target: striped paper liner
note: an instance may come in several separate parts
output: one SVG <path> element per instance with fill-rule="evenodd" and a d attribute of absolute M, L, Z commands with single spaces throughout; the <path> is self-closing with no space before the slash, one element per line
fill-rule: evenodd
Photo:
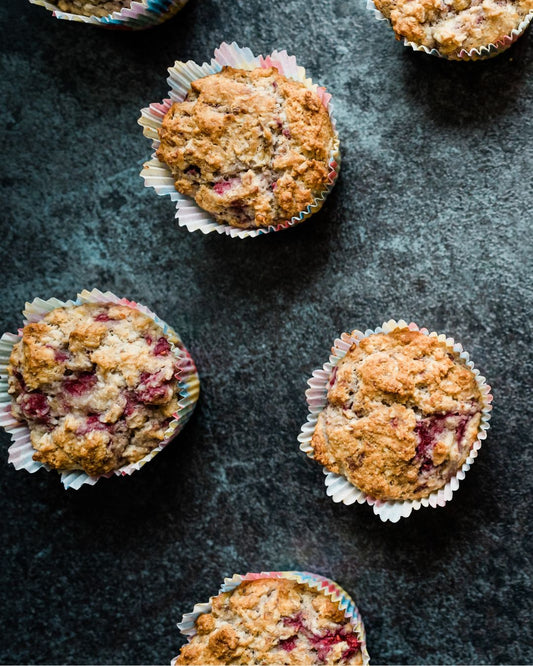
<path fill-rule="evenodd" d="M 403 320 L 390 320 L 374 330 L 356 331 L 342 334 L 340 338 L 335 340 L 328 363 L 313 372 L 312 376 L 308 381 L 309 388 L 306 392 L 309 414 L 306 422 L 302 427 L 299 437 L 300 447 L 310 458 L 314 458 L 314 452 L 311 441 L 319 415 L 326 405 L 328 388 L 333 371 L 338 362 L 344 357 L 353 344 L 358 344 L 360 340 L 376 333 L 388 333 L 394 330 L 405 328 L 433 337 L 437 337 L 439 341 L 445 343 L 450 352 L 464 361 L 466 366 L 474 373 L 481 395 L 482 406 L 481 419 L 477 439 L 474 443 L 466 460 L 459 471 L 440 489 L 419 500 L 378 500 L 366 494 L 342 476 L 324 469 L 326 492 L 335 502 L 350 505 L 356 502 L 360 504 L 365 503 L 373 507 L 373 511 L 383 521 L 396 522 L 422 507 L 441 507 L 449 502 L 476 458 L 488 431 L 492 407 L 491 388 L 470 359 L 469 355 L 462 346 L 451 338 L 419 327 L 414 323 L 408 323 Z"/>
<path fill-rule="evenodd" d="M 113 303 L 126 306 L 139 311 L 151 318 L 161 329 L 163 334 L 171 344 L 171 351 L 180 361 L 178 380 L 179 398 L 178 403 L 179 407 L 165 433 L 165 439 L 138 462 L 128 464 L 108 474 L 93 477 L 80 470 L 76 470 L 61 472 L 61 479 L 65 488 L 79 489 L 82 485 L 94 485 L 99 479 L 114 476 L 127 476 L 140 469 L 160 451 L 178 434 L 192 414 L 199 395 L 199 379 L 194 362 L 177 333 L 146 306 L 119 297 L 108 291 L 104 293 L 94 288 L 91 292 L 86 290 L 77 295 L 77 299 L 64 302 L 54 298 L 44 300 L 37 298 L 31 303 L 27 303 L 23 312 L 24 324 L 40 321 L 48 312 L 60 307 L 71 307 L 87 303 Z M 11 436 L 13 442 L 8 451 L 8 461 L 18 470 L 23 469 L 31 473 L 43 468 L 50 471 L 49 467 L 33 459 L 34 450 L 30 440 L 30 432 L 26 424 L 15 419 L 11 412 L 11 397 L 8 393 L 8 377 L 7 368 L 13 347 L 22 337 L 6 332 L 0 339 L 0 424 Z"/>
<path fill-rule="evenodd" d="M 145 186 L 154 188 L 158 195 L 169 196 L 176 206 L 176 216 L 179 226 L 186 227 L 190 232 L 199 230 L 206 234 L 214 231 L 233 237 L 241 238 L 254 237 L 288 228 L 300 223 L 319 210 L 330 192 L 337 178 L 340 166 L 339 140 L 331 102 L 331 95 L 323 88 L 316 85 L 306 76 L 305 69 L 298 65 L 294 56 L 289 56 L 286 51 L 275 51 L 268 56 L 254 56 L 250 48 L 241 48 L 235 43 L 229 44 L 224 43 L 216 50 L 210 63 L 199 65 L 193 61 L 183 62 L 176 61 L 173 67 L 168 70 L 170 75 L 167 81 L 170 87 L 169 96 L 160 103 L 152 103 L 149 107 L 142 109 L 138 122 L 143 128 L 144 136 L 152 140 L 152 147 L 155 151 L 159 145 L 158 129 L 162 126 L 162 119 L 173 103 L 183 101 L 193 81 L 218 72 L 226 65 L 241 69 L 252 70 L 259 67 L 266 68 L 274 67 L 288 78 L 302 83 L 309 89 L 316 93 L 329 113 L 335 134 L 335 142 L 329 158 L 329 185 L 313 202 L 297 215 L 281 224 L 255 229 L 242 229 L 218 223 L 191 198 L 177 192 L 174 185 L 174 179 L 168 166 L 157 159 L 154 152 L 150 160 L 144 164 L 140 175 L 144 180 Z"/>
<path fill-rule="evenodd" d="M 409 47 L 416 51 L 441 58 L 456 61 L 469 61 L 486 60 L 498 55 L 506 50 L 521 36 L 522 36 L 533 19 L 533 11 L 532 9 L 512 32 L 503 36 L 495 42 L 468 50 L 463 48 L 458 54 L 447 55 L 443 54 L 436 48 L 432 48 L 410 41 L 406 38 L 403 39 L 404 46 Z M 371 12 L 377 20 L 390 22 L 388 18 L 381 13 L 376 7 L 373 0 L 366 0 L 366 8 Z"/>

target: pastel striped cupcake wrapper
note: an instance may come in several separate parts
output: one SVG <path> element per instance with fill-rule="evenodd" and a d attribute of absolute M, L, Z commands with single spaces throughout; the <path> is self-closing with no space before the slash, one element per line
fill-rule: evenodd
<path fill-rule="evenodd" d="M 305 392 L 309 410 L 308 418 L 299 435 L 300 449 L 310 458 L 314 458 L 314 451 L 311 445 L 312 436 L 320 413 L 326 405 L 328 388 L 333 371 L 338 362 L 344 357 L 352 345 L 375 333 L 388 333 L 396 329 L 408 328 L 432 337 L 437 337 L 439 341 L 444 342 L 448 348 L 456 357 L 461 358 L 474 374 L 480 391 L 483 405 L 478 435 L 465 462 L 455 476 L 440 489 L 431 493 L 428 497 L 418 500 L 378 500 L 367 495 L 342 476 L 324 469 L 326 493 L 334 502 L 349 505 L 356 503 L 366 503 L 373 507 L 373 511 L 383 521 L 397 522 L 402 518 L 407 518 L 412 512 L 424 507 L 441 507 L 451 500 L 454 493 L 475 460 L 488 431 L 492 407 L 491 388 L 470 359 L 469 355 L 462 346 L 451 338 L 419 327 L 414 323 L 408 323 L 403 320 L 390 320 L 374 330 L 356 331 L 342 334 L 340 338 L 335 340 L 329 362 L 313 372 L 312 376 L 307 382 L 310 388 Z"/>
<path fill-rule="evenodd" d="M 60 307 L 71 307 L 85 303 L 114 303 L 127 306 L 140 311 L 152 319 L 160 328 L 171 344 L 171 351 L 180 361 L 178 384 L 179 392 L 178 409 L 168 427 L 163 441 L 139 461 L 131 463 L 105 475 L 93 477 L 80 470 L 61 472 L 61 480 L 65 488 L 79 489 L 82 485 L 94 485 L 99 479 L 114 476 L 127 476 L 140 469 L 164 448 L 181 430 L 190 417 L 198 399 L 200 383 L 194 362 L 177 333 L 146 306 L 118 297 L 109 291 L 105 292 L 94 289 L 90 291 L 85 290 L 78 294 L 77 299 L 64 302 L 54 298 L 44 300 L 37 298 L 31 303 L 27 303 L 23 312 L 24 324 L 40 321 L 48 312 Z M 30 432 L 25 423 L 17 421 L 11 413 L 11 397 L 8 393 L 8 379 L 7 368 L 13 347 L 22 337 L 6 332 L 0 339 L 0 424 L 11 436 L 13 442 L 8 451 L 8 461 L 18 470 L 23 469 L 31 473 L 43 468 L 51 471 L 49 467 L 33 460 L 34 451 L 30 439 Z"/>
<path fill-rule="evenodd" d="M 67 20 L 112 29 L 137 30 L 152 27 L 161 23 L 173 16 L 185 5 L 188 0 L 140 0 L 132 2 L 129 8 L 124 8 L 104 17 L 84 16 L 59 10 L 56 4 L 53 4 L 47 0 L 30 0 L 31 4 L 39 5 L 52 12 L 55 18 Z"/>
<path fill-rule="evenodd" d="M 517 28 L 512 30 L 510 34 L 504 36 L 495 42 L 480 47 L 468 50 L 462 49 L 457 56 L 444 55 L 436 48 L 431 49 L 426 46 L 417 44 L 404 38 L 403 41 L 404 46 L 412 48 L 414 51 L 421 52 L 444 59 L 459 61 L 469 61 L 486 60 L 496 56 L 508 49 L 520 36 L 522 36 L 533 19 L 533 11 L 530 11 L 526 17 L 521 21 Z M 374 16 L 378 21 L 386 21 L 390 24 L 389 19 L 380 12 L 376 7 L 373 0 L 366 0 L 366 7 Z"/>
<path fill-rule="evenodd" d="M 238 587 L 242 582 L 267 578 L 284 579 L 294 580 L 320 591 L 337 603 L 340 609 L 344 610 L 346 618 L 349 618 L 360 643 L 364 666 L 368 665 L 370 661 L 366 645 L 365 631 L 363 622 L 355 603 L 348 593 L 335 582 L 325 577 L 313 573 L 297 571 L 276 571 L 274 572 L 248 573 L 244 575 L 237 574 L 225 579 L 217 594 L 231 591 Z M 187 636 L 189 640 L 196 634 L 195 623 L 198 617 L 202 614 L 211 612 L 213 596 L 208 602 L 196 604 L 192 612 L 183 615 L 181 622 L 177 625 L 183 635 Z M 171 661 L 171 666 L 176 663 L 177 657 Z"/>
<path fill-rule="evenodd" d="M 154 188 L 158 195 L 169 196 L 176 206 L 176 216 L 179 226 L 186 227 L 190 232 L 199 230 L 206 234 L 214 231 L 233 237 L 241 238 L 254 237 L 288 228 L 300 223 L 319 210 L 330 192 L 337 178 L 340 166 L 339 140 L 331 102 L 331 95 L 306 77 L 305 68 L 298 66 L 294 56 L 289 56 L 286 51 L 275 51 L 267 57 L 255 56 L 249 48 L 241 48 L 235 43 L 229 44 L 223 43 L 215 51 L 212 62 L 199 65 L 193 61 L 183 62 L 176 61 L 173 67 L 168 70 L 170 75 L 167 81 L 170 87 L 169 97 L 160 103 L 152 103 L 149 107 L 142 109 L 138 122 L 143 128 L 143 135 L 152 140 L 152 147 L 155 151 L 159 145 L 158 130 L 161 126 L 163 118 L 173 103 L 183 101 L 193 81 L 218 72 L 226 65 L 241 69 L 250 70 L 260 67 L 265 68 L 276 67 L 280 73 L 291 79 L 298 81 L 317 94 L 329 113 L 336 138 L 335 144 L 329 158 L 329 185 L 307 208 L 289 220 L 281 224 L 257 229 L 241 229 L 217 222 L 192 199 L 176 191 L 172 174 L 167 165 L 157 159 L 154 152 L 150 160 L 144 164 L 140 175 L 144 180 L 145 186 Z"/>

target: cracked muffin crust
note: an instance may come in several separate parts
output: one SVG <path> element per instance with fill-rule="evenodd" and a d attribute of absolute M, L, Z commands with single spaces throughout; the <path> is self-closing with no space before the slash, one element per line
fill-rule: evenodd
<path fill-rule="evenodd" d="M 39 321 L 27 324 L 22 331 L 22 339 L 13 347 L 8 367 L 8 389 L 13 417 L 27 424 L 35 453 L 33 459 L 61 471 L 81 469 L 91 476 L 102 475 L 139 460 L 162 442 L 169 424 L 178 408 L 178 374 L 180 363 L 159 326 L 144 313 L 124 305 L 98 303 L 56 308 Z"/>
<path fill-rule="evenodd" d="M 333 600 L 321 592 L 297 581 L 284 579 L 262 578 L 257 580 L 242 582 L 234 591 L 222 593 L 212 599 L 212 611 L 199 616 L 196 621 L 196 633 L 187 645 L 183 646 L 174 664 L 349 664 L 363 664 L 360 642 L 349 619 Z"/>
<path fill-rule="evenodd" d="M 177 191 L 191 197 L 219 223 L 241 228 L 258 228 L 283 223 L 305 210 L 329 185 L 329 158 L 337 140 L 329 114 L 317 95 L 302 83 L 288 79 L 274 68 L 242 70 L 226 66 L 219 72 L 194 81 L 184 101 L 173 105 L 166 114 L 159 130 L 160 144 L 155 155 L 171 169 Z"/>
<path fill-rule="evenodd" d="M 477 437 L 481 421 L 482 401 L 475 374 L 459 357 L 451 353 L 446 344 L 435 337 L 407 329 L 396 329 L 389 333 L 375 333 L 352 345 L 345 356 L 334 368 L 328 386 L 326 406 L 319 415 L 311 441 L 315 458 L 330 471 L 341 475 L 370 497 L 383 500 L 410 500 L 423 498 L 445 485 L 463 465 Z"/>
<path fill-rule="evenodd" d="M 129 8 L 132 0 L 56 0 L 57 7 L 62 11 L 85 16 L 95 16 L 99 18 L 105 17 L 124 8 Z"/>
<path fill-rule="evenodd" d="M 457 59 L 462 50 L 468 51 L 500 41 L 519 25 L 533 9 L 533 0 L 374 0 L 377 9 L 390 20 L 397 38 L 404 38 L 417 44 L 436 49 L 443 55 Z"/>

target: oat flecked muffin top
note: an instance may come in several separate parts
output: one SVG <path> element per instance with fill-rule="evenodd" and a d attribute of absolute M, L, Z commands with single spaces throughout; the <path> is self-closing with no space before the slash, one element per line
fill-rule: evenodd
<path fill-rule="evenodd" d="M 27 324 L 22 330 L 22 340 L 14 346 L 8 367 L 9 389 L 12 399 L 12 413 L 18 420 L 26 422 L 30 431 L 35 460 L 59 470 L 81 469 L 93 476 L 104 474 L 140 459 L 161 443 L 173 415 L 178 409 L 177 395 L 179 362 L 162 330 L 146 315 L 127 306 L 111 304 L 85 304 L 80 306 L 56 308 L 39 321 Z"/>
<path fill-rule="evenodd" d="M 482 400 L 474 373 L 437 338 L 406 329 L 398 329 L 388 333 L 373 334 L 352 345 L 346 355 L 335 367 L 328 389 L 326 406 L 319 416 L 311 442 L 315 458 L 329 470 L 344 476 L 354 485 L 372 498 L 387 500 L 419 499 L 444 486 L 463 464 L 477 436 L 481 420 Z"/>
<path fill-rule="evenodd" d="M 129 8 L 132 0 L 56 0 L 55 4 L 57 4 L 58 8 L 62 11 L 85 16 L 94 16 L 101 18 L 108 16 L 114 12 L 120 11 L 124 8 Z"/>
<path fill-rule="evenodd" d="M 456 58 L 463 49 L 467 51 L 494 43 L 511 33 L 533 8 L 533 0 L 374 0 L 376 7 L 389 19 L 398 38 L 404 38 L 417 44 L 426 46 L 430 49 L 435 48 L 443 55 Z"/>
<path fill-rule="evenodd" d="M 265 578 L 241 583 L 235 590 L 220 594 L 212 599 L 212 611 L 199 616 L 196 622 L 196 635 L 183 647 L 175 663 L 204 665 L 225 664 L 350 664 L 363 664 L 359 640 L 352 624 L 335 602 L 321 592 L 296 581 L 284 579 Z"/>
<path fill-rule="evenodd" d="M 156 157 L 168 165 L 174 177 L 176 190 L 191 197 L 218 222 L 242 228 L 256 228 L 283 223 L 304 210 L 329 184 L 329 157 L 336 139 L 328 112 L 317 95 L 302 84 L 284 77 L 274 68 L 248 71 L 225 67 L 220 72 L 194 81 L 184 102 L 173 104 L 165 116 L 159 131 L 160 143 Z"/>

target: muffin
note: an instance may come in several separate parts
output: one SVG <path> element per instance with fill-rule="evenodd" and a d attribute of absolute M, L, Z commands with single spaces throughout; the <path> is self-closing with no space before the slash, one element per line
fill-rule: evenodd
<path fill-rule="evenodd" d="M 187 0 L 48 0 L 29 0 L 33 4 L 39 5 L 52 12 L 54 17 L 112 29 L 129 30 L 145 29 L 158 24 L 173 16 L 186 4 Z"/>
<path fill-rule="evenodd" d="M 354 613 L 346 613 L 331 595 L 303 581 L 298 575 L 291 578 L 261 577 L 256 574 L 244 577 L 239 584 L 211 599 L 209 611 L 198 614 L 194 622 L 193 636 L 183 648 L 172 664 L 362 664 L 367 661 L 363 625 L 354 621 Z"/>
<path fill-rule="evenodd" d="M 335 136 L 329 114 L 317 95 L 302 83 L 283 76 L 275 68 L 237 69 L 226 66 L 220 72 L 194 81 L 184 101 L 174 103 L 163 119 L 159 132 L 160 144 L 155 156 L 170 167 L 177 191 L 191 197 L 218 222 L 241 228 L 266 227 L 279 224 L 293 217 L 310 205 L 329 184 L 329 156 L 334 144 Z"/>
<path fill-rule="evenodd" d="M 404 321 L 389 320 L 373 331 L 344 333 L 334 342 L 328 362 L 313 372 L 306 395 L 309 413 L 298 437 L 301 450 L 324 465 L 326 492 L 334 501 L 346 504 L 367 503 L 382 521 L 396 522 L 422 507 L 441 507 L 450 501 L 476 458 L 488 431 L 492 404 L 491 389 L 461 346 L 452 339 Z"/>
<path fill-rule="evenodd" d="M 332 113 L 331 96 L 322 88 L 311 82 L 293 56 L 277 51 L 266 57 L 253 55 L 250 49 L 223 42 L 210 63 L 177 62 L 169 70 L 170 97 L 141 110 L 139 122 L 155 150 L 151 160 L 144 164 L 141 175 L 147 187 L 153 187 L 159 195 L 168 196 L 176 203 L 178 223 L 190 231 L 215 232 L 239 238 L 254 237 L 288 228 L 300 223 L 319 210 L 334 184 L 339 170 L 339 142 Z"/>
<path fill-rule="evenodd" d="M 374 0 L 376 8 L 389 20 L 398 39 L 404 38 L 408 42 L 425 48 L 430 51 L 434 49 L 441 55 L 451 59 L 466 59 L 474 53 L 493 45 L 499 48 L 507 47 L 518 37 L 510 34 L 518 29 L 522 32 L 526 29 L 522 24 L 533 11 L 533 0 L 455 0 L 445 3 L 440 0 Z"/>
<path fill-rule="evenodd" d="M 197 397 L 197 378 L 194 364 L 174 332 L 160 325 L 147 309 L 145 313 L 136 304 L 117 300 L 109 302 L 87 302 L 56 307 L 36 317 L 29 313 L 28 321 L 14 341 L 7 365 L 8 393 L 11 399 L 11 415 L 19 425 L 23 422 L 28 428 L 34 461 L 62 472 L 81 470 L 90 477 L 98 477 L 139 463 L 167 441 L 176 429 L 178 416 L 185 421 Z M 183 396 L 180 381 L 194 379 L 185 410 L 179 401 Z"/>
<path fill-rule="evenodd" d="M 125 8 L 129 8 L 132 0 L 57 0 L 56 3 L 59 10 L 79 15 L 88 16 L 104 17 L 109 15 L 114 12 L 117 12 Z"/>
<path fill-rule="evenodd" d="M 354 342 L 333 369 L 327 387 L 326 405 L 319 414 L 310 443 L 315 458 L 328 470 L 343 477 L 371 498 L 382 500 L 415 500 L 426 497 L 443 487 L 461 469 L 478 438 L 485 403 L 476 374 L 443 338 L 407 328 L 396 328 L 387 332 L 374 333 Z"/>

